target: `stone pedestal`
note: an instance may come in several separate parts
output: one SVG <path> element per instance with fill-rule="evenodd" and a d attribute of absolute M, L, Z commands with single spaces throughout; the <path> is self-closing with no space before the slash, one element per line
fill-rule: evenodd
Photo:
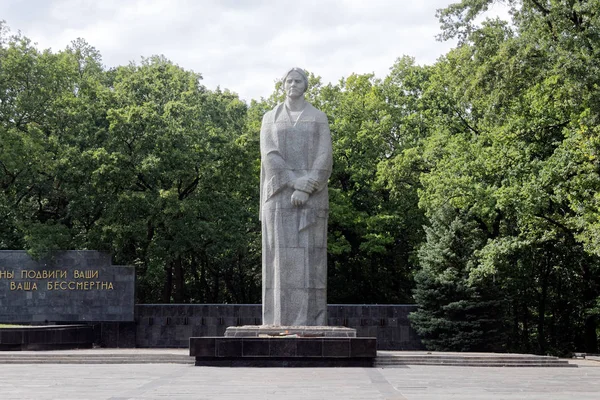
<path fill-rule="evenodd" d="M 356 329 L 344 327 L 330 326 L 285 326 L 263 325 L 246 325 L 248 326 L 227 327 L 224 337 L 288 337 L 292 336 L 308 338 L 317 337 L 356 338 Z"/>
<path fill-rule="evenodd" d="M 373 365 L 377 352 L 376 338 L 356 337 L 356 330 L 351 328 L 330 326 L 289 326 L 249 325 L 226 328 L 225 337 L 202 337 L 190 338 L 190 356 L 196 357 L 196 366 L 293 367 L 369 367 Z"/>
<path fill-rule="evenodd" d="M 195 366 L 250 367 L 372 367 L 376 356 L 376 338 L 322 337 L 314 337 L 308 338 L 284 336 L 282 337 L 202 337 L 190 338 L 190 356 L 195 357 Z"/>

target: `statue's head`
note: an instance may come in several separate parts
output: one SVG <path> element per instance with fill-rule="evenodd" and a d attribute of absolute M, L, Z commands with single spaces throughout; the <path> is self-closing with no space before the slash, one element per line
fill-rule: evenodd
<path fill-rule="evenodd" d="M 283 84 L 284 90 L 287 96 L 293 98 L 302 96 L 306 91 L 308 87 L 308 78 L 304 70 L 300 68 L 294 67 L 286 72 L 283 78 Z"/>

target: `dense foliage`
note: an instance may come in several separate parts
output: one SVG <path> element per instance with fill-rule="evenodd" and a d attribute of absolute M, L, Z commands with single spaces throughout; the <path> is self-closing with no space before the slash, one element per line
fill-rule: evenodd
<path fill-rule="evenodd" d="M 597 352 L 600 317 L 600 1 L 509 0 L 513 21 L 488 20 L 477 26 L 475 21 L 495 0 L 464 0 L 439 11 L 443 38 L 458 37 L 459 45 L 432 65 L 418 66 L 411 57 L 400 57 L 383 80 L 370 74 L 349 76 L 336 84 L 323 85 L 318 77 L 310 74 L 309 101 L 328 115 L 333 139 L 334 169 L 330 182 L 329 265 L 329 303 L 417 303 L 419 308 L 410 318 L 427 346 L 439 350 L 489 350 L 563 354 L 573 351 Z M 58 248 L 96 249 L 112 252 L 116 263 L 136 265 L 139 302 L 260 302 L 260 225 L 258 221 L 259 130 L 263 113 L 283 98 L 278 84 L 270 97 L 245 104 L 233 92 L 205 89 L 199 76 L 157 56 L 111 70 L 103 67 L 99 52 L 80 39 L 61 52 L 40 51 L 27 39 L 0 26 L 0 249 L 26 249 L 36 257 Z"/>
<path fill-rule="evenodd" d="M 600 147 L 600 1 L 511 1 L 513 24 L 490 19 L 477 28 L 472 19 L 494 2 L 490 0 L 465 0 L 439 12 L 447 35 L 458 35 L 462 43 L 433 66 L 421 99 L 431 133 L 422 143 L 421 162 L 428 171 L 420 176 L 419 203 L 432 222 L 420 255 L 422 269 L 417 278 L 416 299 L 422 308 L 412 317 L 419 331 L 430 345 L 440 348 L 470 347 L 440 333 L 446 326 L 476 319 L 477 327 L 488 323 L 489 317 L 496 318 L 496 327 L 505 329 L 503 348 L 542 353 L 562 353 L 578 349 L 596 353 L 600 287 L 600 272 L 598 238 L 600 172 L 598 154 Z M 456 229 L 457 218 L 468 233 L 460 235 L 468 254 L 457 253 L 455 240 L 447 240 L 447 233 Z M 503 305 L 495 315 L 480 314 L 476 307 L 494 300 Z M 470 317 L 436 309 L 470 308 L 473 302 L 477 303 Z M 442 303 L 428 303 L 433 291 L 439 293 Z M 488 343 L 467 342 L 473 349 L 490 347 Z M 466 326 L 452 330 L 464 334 L 475 328 Z M 456 297 L 450 297 L 443 291 L 449 287 Z M 487 290 L 492 280 L 494 291 Z"/>

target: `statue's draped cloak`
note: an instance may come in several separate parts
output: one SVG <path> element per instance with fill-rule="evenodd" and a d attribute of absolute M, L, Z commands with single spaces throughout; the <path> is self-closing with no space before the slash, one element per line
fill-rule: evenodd
<path fill-rule="evenodd" d="M 326 311 L 327 307 L 326 289 L 327 273 L 327 234 L 328 200 L 327 182 L 332 170 L 332 153 L 330 133 L 326 115 L 307 103 L 295 124 L 291 120 L 284 104 L 279 105 L 264 115 L 260 136 L 261 156 L 260 212 L 262 224 L 263 324 L 287 326 L 302 325 L 327 325 Z M 297 207 L 292 205 L 293 182 L 304 175 L 318 181 L 318 189 L 310 195 L 305 205 Z"/>

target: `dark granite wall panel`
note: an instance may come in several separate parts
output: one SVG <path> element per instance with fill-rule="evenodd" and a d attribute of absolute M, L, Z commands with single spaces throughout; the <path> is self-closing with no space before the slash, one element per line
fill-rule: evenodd
<path fill-rule="evenodd" d="M 262 312 L 261 305 L 195 304 L 197 305 L 136 305 L 136 343 L 138 347 L 189 347 L 189 337 L 212 336 L 223 336 L 228 326 L 260 325 L 262 321 Z M 357 329 L 357 337 L 377 337 L 378 350 L 418 350 L 423 349 L 421 342 L 408 320 L 408 314 L 417 308 L 413 305 L 328 305 L 328 325 L 333 326 L 345 326 Z"/>
<path fill-rule="evenodd" d="M 57 322 L 134 321 L 135 283 L 135 272 L 133 267 L 112 265 L 110 255 L 94 251 L 72 251 L 56 252 L 50 257 L 37 261 L 28 256 L 25 251 L 0 251 L 0 322 L 14 322 L 34 324 L 43 324 Z"/>
<path fill-rule="evenodd" d="M 72 349 L 91 348 L 94 341 L 94 330 L 92 326 L 88 325 L 56 325 L 58 326 L 36 327 L 20 327 L 0 328 L 0 350 L 10 351 L 27 350 L 49 350 Z"/>

